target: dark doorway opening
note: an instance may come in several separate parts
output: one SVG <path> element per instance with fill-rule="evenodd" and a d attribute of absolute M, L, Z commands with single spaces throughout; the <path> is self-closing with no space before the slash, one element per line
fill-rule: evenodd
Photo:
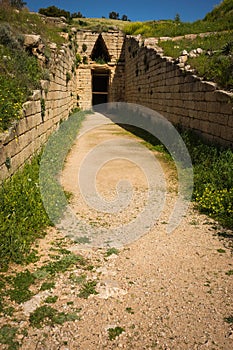
<path fill-rule="evenodd" d="M 109 79 L 109 71 L 93 71 L 92 76 L 92 105 L 95 105 L 108 102 Z"/>

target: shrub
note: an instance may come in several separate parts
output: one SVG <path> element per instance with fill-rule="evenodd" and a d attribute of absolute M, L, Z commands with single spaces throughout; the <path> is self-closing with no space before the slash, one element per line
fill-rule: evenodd
<path fill-rule="evenodd" d="M 28 98 L 33 90 L 39 87 L 39 81 L 42 77 L 43 73 L 35 57 L 30 56 L 24 50 L 14 50 L 10 48 L 0 47 L 0 102 L 0 131 L 4 131 L 9 127 L 13 120 L 19 119 L 21 115 L 22 105 Z"/>
<path fill-rule="evenodd" d="M 62 16 L 66 18 L 66 19 L 70 19 L 71 16 L 70 12 L 62 9 L 60 9 L 55 6 L 50 6 L 46 8 L 41 8 L 39 9 L 39 13 L 49 17 L 62 17 Z"/>
<path fill-rule="evenodd" d="M 87 46 L 84 42 L 82 45 L 82 51 L 85 52 L 86 52 L 87 48 Z"/>
<path fill-rule="evenodd" d="M 83 64 L 88 64 L 88 60 L 87 56 L 84 56 L 83 59 Z"/>
<path fill-rule="evenodd" d="M 9 47 L 13 49 L 18 49 L 22 47 L 19 42 L 14 35 L 13 36 L 12 30 L 9 24 L 0 24 L 0 44 L 4 45 L 5 46 Z"/>
<path fill-rule="evenodd" d="M 16 9 L 21 10 L 27 3 L 21 0 L 10 0 L 10 5 L 13 7 L 18 8 Z"/>
<path fill-rule="evenodd" d="M 80 55 L 80 54 L 77 53 L 76 55 L 76 59 L 75 62 L 77 68 L 82 61 L 82 59 Z"/>
<path fill-rule="evenodd" d="M 200 76 L 204 77 L 205 80 L 211 80 L 217 83 L 219 87 L 224 88 L 229 90 L 233 88 L 233 61 L 232 57 L 228 57 L 224 55 L 215 54 L 215 55 L 209 57 L 205 55 L 202 55 L 196 58 L 190 59 L 190 63 L 194 69 L 195 68 Z"/>
<path fill-rule="evenodd" d="M 72 77 L 70 73 L 68 71 L 66 74 L 66 84 L 68 84 Z"/>
<path fill-rule="evenodd" d="M 203 38 L 198 36 L 196 39 L 192 40 L 184 39 L 174 42 L 170 40 L 165 42 L 160 42 L 159 45 L 163 48 L 165 56 L 171 56 L 175 58 L 181 55 L 182 51 L 184 50 L 190 51 L 199 47 L 212 53 L 211 55 L 203 54 L 194 58 L 189 58 L 188 63 L 197 71 L 198 75 L 204 77 L 204 79 L 214 81 L 222 88 L 231 90 L 233 87 L 233 59 L 232 52 L 233 48 L 232 37 L 232 31 L 227 33 L 218 33 Z"/>
<path fill-rule="evenodd" d="M 226 227 L 233 228 L 233 151 L 230 149 L 222 149 L 217 147 L 204 144 L 190 133 L 187 132 L 183 134 L 183 138 L 189 151 L 193 163 L 194 173 L 194 190 L 193 199 L 197 202 L 197 206 L 201 212 L 205 213 L 216 219 Z"/>
<path fill-rule="evenodd" d="M 26 164 L 23 170 L 20 171 L 9 180 L 5 181 L 0 189 L 0 263 L 6 265 L 9 261 L 13 261 L 17 263 L 23 262 L 25 258 L 30 252 L 30 247 L 35 238 L 42 235 L 43 228 L 44 228 L 51 223 L 44 209 L 40 194 L 40 190 L 38 185 L 39 181 L 39 170 L 40 158 L 36 157 L 32 162 L 31 165 Z M 4 267 L 3 265 L 0 268 Z"/>

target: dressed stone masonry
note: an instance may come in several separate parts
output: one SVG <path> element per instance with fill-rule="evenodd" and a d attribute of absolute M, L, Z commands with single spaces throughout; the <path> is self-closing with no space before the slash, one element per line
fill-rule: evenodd
<path fill-rule="evenodd" d="M 157 38 L 148 38 L 144 40 L 140 37 L 126 36 L 121 32 L 114 30 L 102 33 L 88 31 L 80 31 L 72 27 L 73 40 L 79 45 L 76 52 L 74 45 L 67 43 L 59 51 L 55 44 L 51 44 L 51 54 L 49 70 L 49 80 L 41 82 L 41 89 L 34 92 L 30 100 L 23 104 L 22 118 L 11 127 L 7 132 L 0 135 L 0 182 L 10 176 L 44 145 L 51 133 L 59 127 L 60 121 L 68 118 L 70 112 L 77 106 L 85 110 L 92 108 L 93 101 L 93 75 L 97 74 L 104 75 L 108 84 L 107 91 L 105 91 L 106 101 L 111 102 L 126 102 L 140 104 L 159 112 L 172 123 L 194 131 L 207 141 L 229 147 L 233 147 L 233 94 L 228 92 L 219 90 L 213 82 L 207 82 L 196 76 L 180 60 L 176 61 L 168 57 L 164 57 Z M 39 38 L 27 36 L 27 44 L 33 46 L 35 41 L 40 42 Z M 98 56 L 104 57 L 103 62 L 99 62 Z M 160 38 L 160 40 L 170 40 L 170 38 Z M 80 62 L 76 63 L 78 54 Z M 40 50 L 38 57 L 40 60 Z"/>
<path fill-rule="evenodd" d="M 127 37 L 125 43 L 125 102 L 141 104 L 154 110 L 159 112 L 175 125 L 180 125 L 187 129 L 191 129 L 208 141 L 214 144 L 233 147 L 233 94 L 223 91 L 217 89 L 216 84 L 204 81 L 200 78 L 194 75 L 191 71 L 187 71 L 183 66 L 175 62 L 170 57 L 163 57 L 163 54 L 153 47 L 148 39 L 144 41 L 139 37 Z"/>
<path fill-rule="evenodd" d="M 14 173 L 19 168 L 34 154 L 39 151 L 53 131 L 57 129 L 61 120 L 67 119 L 70 111 L 77 106 L 76 87 L 76 78 L 72 71 L 72 67 L 74 63 L 75 54 L 74 49 L 71 49 L 66 45 L 59 50 L 56 49 L 56 44 L 51 45 L 51 54 L 49 72 L 49 80 L 41 81 L 41 89 L 34 91 L 31 99 L 23 104 L 22 118 L 18 121 L 5 133 L 0 134 L 0 181 L 4 180 Z M 70 78 L 68 82 L 67 75 Z"/>

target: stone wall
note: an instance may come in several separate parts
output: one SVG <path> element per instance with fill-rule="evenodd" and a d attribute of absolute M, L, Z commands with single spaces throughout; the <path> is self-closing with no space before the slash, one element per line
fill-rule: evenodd
<path fill-rule="evenodd" d="M 77 94 L 76 79 L 73 66 L 75 55 L 74 50 L 69 48 L 68 46 L 64 46 L 61 50 L 53 49 L 51 55 L 49 73 L 50 71 L 49 80 L 45 81 L 41 81 L 41 90 L 35 90 L 30 100 L 23 104 L 23 113 L 22 118 L 11 127 L 8 131 L 0 135 L 0 181 L 4 180 L 12 174 L 28 160 L 36 152 L 43 146 L 51 133 L 58 127 L 61 120 L 67 119 L 70 111 L 77 106 Z"/>
<path fill-rule="evenodd" d="M 99 64 L 91 60 L 92 52 L 100 33 L 94 32 L 90 30 L 85 31 L 78 31 L 76 34 L 76 38 L 78 45 L 78 53 L 82 58 L 86 56 L 86 60 L 85 64 L 81 63 L 77 70 L 77 91 L 79 107 L 85 110 L 92 108 L 92 72 L 95 70 L 101 70 L 109 73 L 109 89 L 108 100 L 109 102 L 116 101 L 124 101 L 124 51 L 125 37 L 123 33 L 119 31 L 112 31 L 101 33 L 103 39 L 110 55 L 110 61 L 105 64 Z M 85 51 L 83 51 L 83 44 L 85 44 Z"/>
<path fill-rule="evenodd" d="M 144 42 L 139 38 L 133 37 L 127 37 L 125 47 L 125 101 L 143 105 L 159 112 L 175 125 L 179 124 L 184 127 L 191 129 L 209 142 L 226 146 L 233 146 L 233 94 L 218 90 L 215 84 L 210 82 L 206 82 L 195 76 L 189 71 L 183 69 L 173 62 L 171 58 L 165 57 L 150 46 L 145 46 Z"/>
<path fill-rule="evenodd" d="M 119 59 L 122 53 L 122 47 L 124 43 L 125 37 L 123 33 L 119 31 L 112 30 L 112 31 L 105 32 L 101 33 L 103 39 L 108 49 L 111 60 L 112 63 L 116 63 Z M 95 44 L 98 37 L 100 33 L 89 30 L 84 30 L 86 31 L 78 31 L 76 34 L 76 38 L 78 45 L 78 53 L 85 55 L 88 57 L 90 57 Z M 84 52 L 83 49 L 83 44 L 87 45 L 86 46 L 86 50 Z"/>
<path fill-rule="evenodd" d="M 76 54 L 75 49 L 68 44 L 59 50 L 53 47 L 49 67 L 50 77 L 48 81 L 41 81 L 41 89 L 34 92 L 30 100 L 23 104 L 23 114 L 21 119 L 11 127 L 9 131 L 0 135 L 0 181 L 10 176 L 20 167 L 36 152 L 41 149 L 51 133 L 58 127 L 61 120 L 67 119 L 70 111 L 77 106 L 89 110 L 92 106 L 92 71 L 100 69 L 109 73 L 109 85 L 108 98 L 109 102 L 122 101 L 143 105 L 159 112 L 175 125 L 179 125 L 193 130 L 209 142 L 233 147 L 233 94 L 218 90 L 214 83 L 204 81 L 178 65 L 170 58 L 162 56 L 157 47 L 153 47 L 153 40 L 130 37 L 126 37 L 120 32 L 113 31 L 106 33 L 102 33 L 102 37 L 107 47 L 111 60 L 106 64 L 102 65 L 92 61 L 91 54 L 99 34 L 91 31 L 81 31 L 75 33 L 79 55 L 87 57 L 87 62 L 81 63 L 77 70 L 75 66 Z M 87 46 L 83 53 L 83 44 Z"/>
<path fill-rule="evenodd" d="M 82 64 L 77 71 L 77 77 L 76 75 L 77 83 L 77 92 L 78 104 L 80 108 L 84 110 L 88 110 L 91 109 L 92 105 L 92 77 L 91 70 L 88 65 L 86 65 Z"/>

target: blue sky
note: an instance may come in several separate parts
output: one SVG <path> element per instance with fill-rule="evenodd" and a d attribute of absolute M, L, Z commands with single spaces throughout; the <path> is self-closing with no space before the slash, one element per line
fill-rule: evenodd
<path fill-rule="evenodd" d="M 29 9 L 37 12 L 39 8 L 53 5 L 71 12 L 76 12 L 80 11 L 85 17 L 100 17 L 104 16 L 108 18 L 109 12 L 113 11 L 118 12 L 121 16 L 125 14 L 133 21 L 140 21 L 164 19 L 174 19 L 176 13 L 179 13 L 182 21 L 189 21 L 191 22 L 204 17 L 206 13 L 211 11 L 215 5 L 219 4 L 222 0 L 142 0 L 85 0 L 29 0 L 25 0 Z"/>

